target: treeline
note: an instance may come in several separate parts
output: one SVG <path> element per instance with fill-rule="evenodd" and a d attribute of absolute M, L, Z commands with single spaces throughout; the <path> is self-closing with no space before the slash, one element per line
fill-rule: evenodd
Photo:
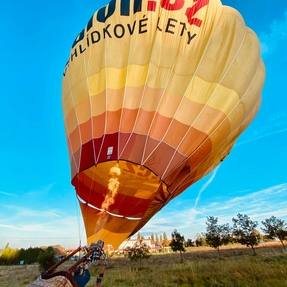
<path fill-rule="evenodd" d="M 253 220 L 247 215 L 239 213 L 236 217 L 232 218 L 232 226 L 228 223 L 224 224 L 218 224 L 218 218 L 213 216 L 207 217 L 206 225 L 206 232 L 199 234 L 195 240 L 189 239 L 185 240 L 184 236 L 176 230 L 171 234 L 171 240 L 168 239 L 165 233 L 159 236 L 153 234 L 147 239 L 156 244 L 160 244 L 164 247 L 168 246 L 175 252 L 179 252 L 180 254 L 181 262 L 183 262 L 183 254 L 186 250 L 187 247 L 209 246 L 215 248 L 218 252 L 219 256 L 220 247 L 232 243 L 239 243 L 251 248 L 255 256 L 256 254 L 255 248 L 263 239 L 270 240 L 278 239 L 281 243 L 283 248 L 285 249 L 284 239 L 285 241 L 287 238 L 287 225 L 285 221 L 272 216 L 262 221 L 263 227 L 260 229 L 264 232 L 263 236 L 258 229 L 258 222 Z M 126 248 L 125 255 L 132 261 L 138 261 L 141 268 L 142 260 L 148 259 L 150 255 L 150 251 L 143 236 L 138 232 L 137 241 L 133 247 Z"/>
<path fill-rule="evenodd" d="M 232 218 L 232 224 L 227 223 L 225 224 L 219 224 L 217 217 L 211 216 L 207 218 L 206 225 L 206 232 L 199 235 L 197 237 L 194 241 L 190 239 L 185 240 L 183 235 L 175 230 L 172 234 L 172 239 L 170 245 L 173 251 L 183 253 L 186 247 L 197 246 L 202 246 L 206 245 L 215 248 L 219 252 L 221 246 L 233 243 L 239 243 L 251 248 L 254 255 L 256 255 L 255 247 L 263 240 L 271 240 L 278 239 L 282 245 L 283 249 L 285 249 L 284 241 L 287 240 L 287 223 L 283 220 L 272 216 L 261 222 L 262 224 L 261 230 L 263 231 L 263 236 L 258 229 L 259 223 L 253 220 L 247 215 L 239 213 L 236 217 Z"/>
<path fill-rule="evenodd" d="M 11 265 L 26 264 L 30 264 L 39 263 L 41 268 L 44 269 L 54 264 L 56 260 L 55 255 L 55 251 L 52 247 L 44 248 L 12 249 L 14 248 L 10 248 L 8 243 L 5 248 L 0 252 L 0 265 Z"/>

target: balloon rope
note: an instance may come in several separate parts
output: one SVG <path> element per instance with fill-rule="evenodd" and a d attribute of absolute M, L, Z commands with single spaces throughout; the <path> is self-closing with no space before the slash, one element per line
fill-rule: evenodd
<path fill-rule="evenodd" d="M 76 213 L 76 217 L 78 229 L 78 237 L 79 245 L 81 248 L 81 229 L 80 214 L 79 202 L 77 196 L 77 192 L 75 195 L 75 205 L 76 209 L 75 211 Z"/>

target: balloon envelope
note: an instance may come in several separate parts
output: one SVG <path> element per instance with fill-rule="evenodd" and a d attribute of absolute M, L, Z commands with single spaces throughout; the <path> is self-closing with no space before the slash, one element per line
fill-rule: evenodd
<path fill-rule="evenodd" d="M 245 24 L 239 13 L 230 7 L 223 6 L 219 0 L 133 0 L 114 0 L 96 12 L 74 42 L 64 74 L 63 85 L 63 103 L 67 136 L 71 162 L 72 182 L 76 189 L 85 224 L 88 241 L 92 242 L 101 239 L 115 248 L 124 240 L 136 232 L 158 211 L 172 199 L 209 172 L 226 157 L 237 138 L 253 119 L 259 107 L 265 74 L 257 37 Z"/>

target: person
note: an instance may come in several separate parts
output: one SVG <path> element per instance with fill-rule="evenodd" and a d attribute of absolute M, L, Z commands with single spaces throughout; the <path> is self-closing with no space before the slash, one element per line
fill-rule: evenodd
<path fill-rule="evenodd" d="M 85 248 L 87 255 L 83 257 L 86 259 L 79 265 L 78 265 L 76 270 L 74 273 L 74 280 L 77 284 L 80 287 L 85 287 L 88 283 L 90 281 L 91 277 L 90 273 L 88 269 L 92 263 L 97 264 L 97 265 L 99 269 L 99 273 L 96 279 L 96 287 L 101 287 L 102 285 L 102 281 L 104 276 L 106 263 L 106 257 L 103 247 L 104 249 L 104 243 L 101 239 L 98 242 L 90 245 L 89 247 Z"/>
<path fill-rule="evenodd" d="M 84 264 L 86 265 L 79 266 L 77 270 L 75 272 L 73 278 L 74 276 L 74 281 L 76 282 L 78 287 L 85 287 L 88 283 L 89 282 L 91 277 L 90 273 L 88 269 L 88 265 Z"/>
<path fill-rule="evenodd" d="M 104 252 L 104 242 L 100 240 L 96 243 L 97 247 L 97 252 L 93 253 L 96 257 L 94 261 L 95 262 L 97 263 L 99 269 L 99 273 L 96 279 L 96 287 L 102 287 L 102 283 L 105 271 L 106 265 L 106 255 Z"/>
<path fill-rule="evenodd" d="M 104 275 L 106 266 L 105 259 L 101 259 L 101 261 L 100 261 L 98 266 L 99 268 L 99 273 L 96 280 L 96 287 L 102 287 L 102 282 Z"/>

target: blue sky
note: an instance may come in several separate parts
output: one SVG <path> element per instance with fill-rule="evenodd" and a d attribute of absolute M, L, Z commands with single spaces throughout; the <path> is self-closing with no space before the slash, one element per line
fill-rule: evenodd
<path fill-rule="evenodd" d="M 73 39 L 86 23 L 93 12 L 104 1 L 80 0 L 43 1 L 33 0 L 19 1 L 14 0 L 1 3 L 0 18 L 1 43 L 0 48 L 1 59 L 0 78 L 1 83 L 0 142 L 0 248 L 7 242 L 16 247 L 59 243 L 68 246 L 77 246 L 80 237 L 85 239 L 73 188 L 70 184 L 70 176 L 68 154 L 65 140 L 61 102 L 61 89 L 62 73 Z M 286 86 L 287 66 L 287 0 L 279 0 L 271 4 L 265 0 L 225 0 L 223 2 L 238 9 L 243 15 L 248 25 L 257 32 L 262 44 L 262 52 L 267 71 L 267 76 L 261 109 L 254 122 L 239 139 L 231 154 L 217 170 L 188 189 L 165 208 L 148 223 L 142 232 L 171 232 L 175 227 L 189 237 L 204 230 L 206 215 L 216 215 L 223 222 L 230 220 L 238 212 L 245 212 L 258 221 L 272 214 L 287 219 L 287 90 Z"/>

